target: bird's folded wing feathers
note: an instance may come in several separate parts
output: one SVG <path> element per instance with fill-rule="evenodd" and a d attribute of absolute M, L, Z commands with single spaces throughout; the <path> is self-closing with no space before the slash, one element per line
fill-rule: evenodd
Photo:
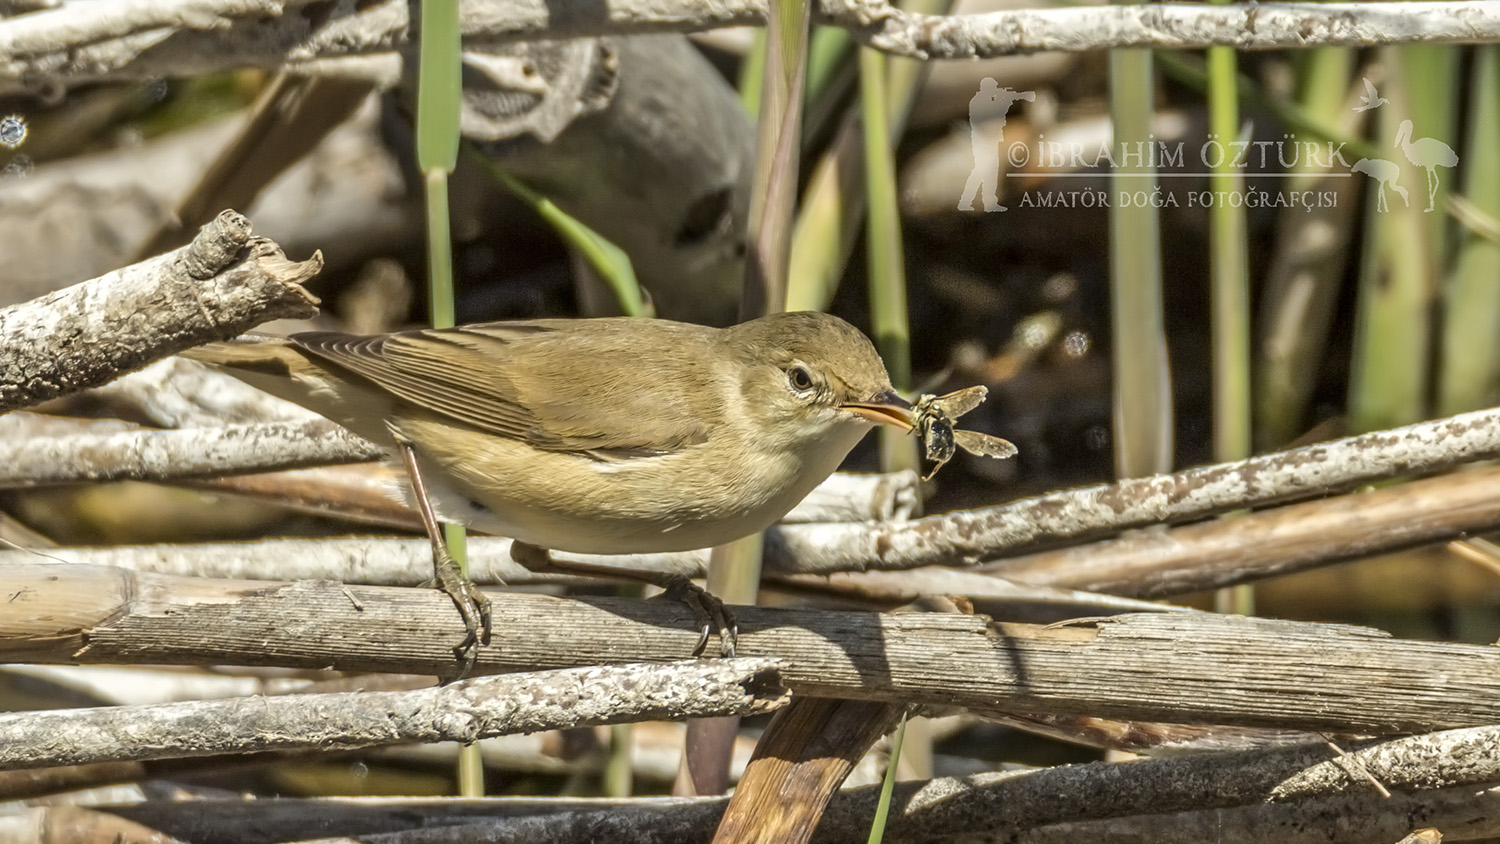
<path fill-rule="evenodd" d="M 684 415 L 674 419 L 667 430 L 644 431 L 619 413 L 599 412 L 598 390 L 620 388 L 618 384 L 601 383 L 600 372 L 613 373 L 617 382 L 621 370 L 604 360 L 573 378 L 558 378 L 545 365 L 558 357 L 558 339 L 544 321 L 499 323 L 367 337 L 328 332 L 294 334 L 292 341 L 305 352 L 359 376 L 401 400 L 471 426 L 545 450 L 583 453 L 598 459 L 615 459 L 674 451 L 707 439 L 707 425 Z M 601 356 L 621 352 L 607 343 L 594 351 Z M 525 359 L 529 365 L 506 364 Z M 587 353 L 579 348 L 573 357 Z"/>

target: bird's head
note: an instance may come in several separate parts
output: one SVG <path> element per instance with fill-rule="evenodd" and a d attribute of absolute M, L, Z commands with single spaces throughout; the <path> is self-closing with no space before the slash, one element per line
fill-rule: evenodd
<path fill-rule="evenodd" d="M 873 425 L 884 424 L 908 431 L 913 427 L 912 406 L 895 394 L 882 360 L 866 336 L 841 318 L 817 312 L 791 312 L 771 315 L 726 329 L 725 340 L 735 358 L 745 365 L 741 388 L 748 411 L 763 430 L 776 431 L 779 438 L 817 441 L 833 436 L 853 442 Z"/>

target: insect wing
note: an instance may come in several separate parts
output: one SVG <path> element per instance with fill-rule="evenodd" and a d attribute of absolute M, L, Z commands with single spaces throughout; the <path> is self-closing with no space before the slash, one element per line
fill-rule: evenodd
<path fill-rule="evenodd" d="M 924 400 L 924 404 L 943 414 L 950 420 L 955 420 L 976 408 L 986 399 L 988 391 L 986 386 L 980 385 L 949 393 L 943 396 Z"/>
<path fill-rule="evenodd" d="M 1014 456 L 1018 450 L 1014 444 L 1002 438 L 966 430 L 954 430 L 952 434 L 957 445 L 973 455 L 1002 459 Z"/>

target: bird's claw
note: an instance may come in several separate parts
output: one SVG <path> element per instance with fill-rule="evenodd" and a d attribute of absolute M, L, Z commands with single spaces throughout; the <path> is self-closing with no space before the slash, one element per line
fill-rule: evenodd
<path fill-rule="evenodd" d="M 705 652 L 709 638 L 717 627 L 721 644 L 720 655 L 725 658 L 735 657 L 738 629 L 733 614 L 720 598 L 694 583 L 685 576 L 673 575 L 665 582 L 663 597 L 681 602 L 693 612 L 695 622 L 700 631 L 700 637 L 692 652 L 693 656 L 701 656 Z"/>
<path fill-rule="evenodd" d="M 434 577 L 433 585 L 445 592 L 453 601 L 463 622 L 466 633 L 463 639 L 453 647 L 454 656 L 463 664 L 456 679 L 462 679 L 471 673 L 476 663 L 478 646 L 490 644 L 492 631 L 491 603 L 488 597 L 470 580 L 463 575 L 455 561 L 444 555 L 434 561 Z"/>

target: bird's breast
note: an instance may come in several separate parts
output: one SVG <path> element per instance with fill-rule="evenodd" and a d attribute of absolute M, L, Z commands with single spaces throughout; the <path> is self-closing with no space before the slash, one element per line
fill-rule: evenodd
<path fill-rule="evenodd" d="M 428 479 L 441 514 L 483 530 L 556 550 L 594 554 L 646 553 L 688 550 L 718 545 L 762 530 L 787 513 L 834 470 L 868 427 L 854 424 L 790 447 L 776 447 L 752 438 L 719 436 L 670 454 L 598 460 L 579 454 L 541 451 L 516 441 L 459 428 L 445 432 L 424 429 L 417 438 L 423 462 L 445 481 L 440 485 Z"/>

